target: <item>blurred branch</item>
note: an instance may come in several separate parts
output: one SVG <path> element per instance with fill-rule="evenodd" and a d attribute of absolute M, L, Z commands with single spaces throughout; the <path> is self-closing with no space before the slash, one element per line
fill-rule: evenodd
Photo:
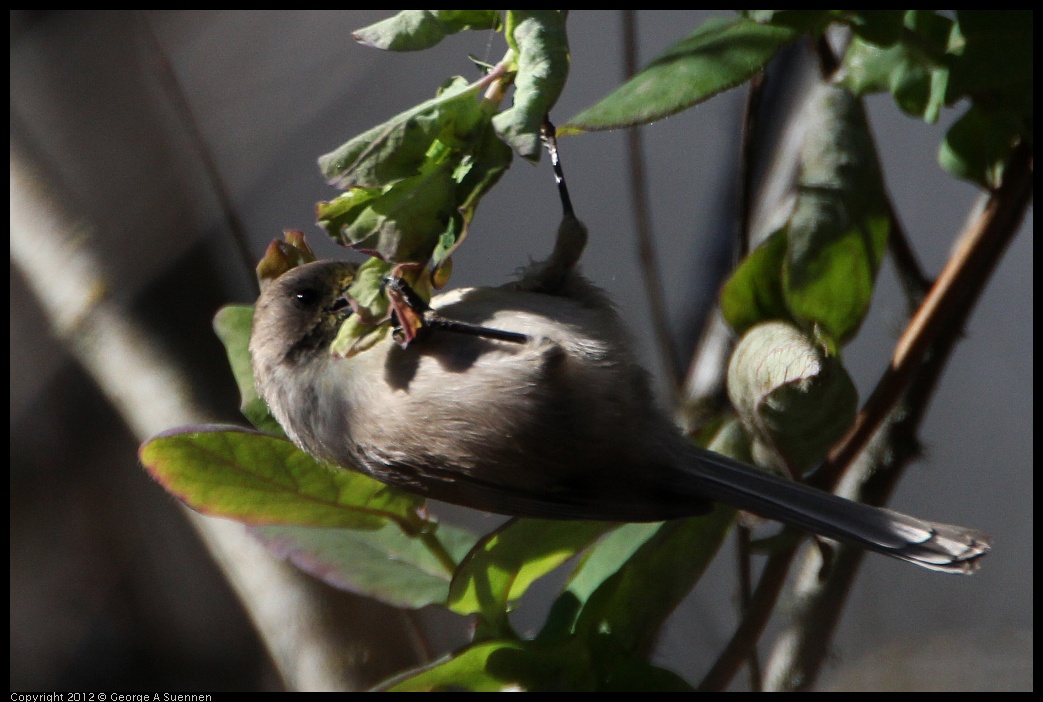
<path fill-rule="evenodd" d="M 675 406 L 684 376 L 683 368 L 672 337 L 662 289 L 662 279 L 657 260 L 647 194 L 647 180 L 645 173 L 642 134 L 638 127 L 630 127 L 627 132 L 630 189 L 634 214 L 639 259 L 650 309 L 651 319 L 663 368 L 670 380 L 671 406 Z M 637 49 L 636 10 L 623 10 L 624 79 L 630 79 L 637 71 Z"/>
<path fill-rule="evenodd" d="M 724 691 L 742 665 L 749 662 L 756 649 L 756 643 L 775 610 L 775 605 L 782 591 L 789 569 L 798 547 L 794 544 L 772 554 L 763 569 L 756 589 L 745 607 L 742 622 L 699 686 L 700 691 Z M 758 685 L 755 689 L 760 690 L 763 683 L 763 677 L 758 664 Z"/>
<path fill-rule="evenodd" d="M 92 248 L 92 227 L 68 205 L 27 146 L 11 136 L 11 257 L 38 299 L 56 338 L 65 345 L 98 385 L 141 441 L 172 426 L 211 421 L 210 413 L 195 398 L 204 395 L 204 389 L 194 387 L 168 349 L 157 344 L 109 291 L 118 290 L 119 280 L 110 280 Z M 186 509 L 185 513 L 241 599 L 290 690 L 352 690 L 374 682 L 372 651 L 375 637 L 384 642 L 397 628 L 398 640 L 410 642 L 394 653 L 415 661 L 421 658 L 412 626 L 404 612 L 373 629 L 357 625 L 359 616 L 331 617 L 347 596 L 321 585 L 267 553 L 240 524 L 201 516 Z M 354 608 L 372 607 L 372 603 L 359 597 Z"/>

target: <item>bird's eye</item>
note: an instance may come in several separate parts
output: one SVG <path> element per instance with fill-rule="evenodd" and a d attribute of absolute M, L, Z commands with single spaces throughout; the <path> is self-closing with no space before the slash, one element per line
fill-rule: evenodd
<path fill-rule="evenodd" d="M 295 303 L 300 307 L 311 307 L 318 301 L 319 295 L 318 291 L 312 288 L 304 288 L 295 292 L 293 298 Z"/>

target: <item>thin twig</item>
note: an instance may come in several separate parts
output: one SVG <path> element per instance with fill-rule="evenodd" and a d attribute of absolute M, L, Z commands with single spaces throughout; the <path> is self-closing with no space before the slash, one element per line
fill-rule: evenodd
<path fill-rule="evenodd" d="M 765 565 L 760 579 L 739 627 L 697 688 L 701 691 L 724 691 L 740 668 L 749 660 L 751 652 L 773 613 L 797 548 L 796 543 L 772 554 Z"/>
<path fill-rule="evenodd" d="M 739 578 L 739 606 L 740 616 L 743 621 L 748 617 L 753 599 L 753 584 L 751 543 L 752 537 L 750 529 L 740 524 L 737 528 L 736 535 Z M 746 662 L 749 673 L 749 691 L 760 691 L 763 686 L 762 672 L 757 649 L 755 645 L 747 646 L 747 652 Z"/>
<path fill-rule="evenodd" d="M 919 307 L 933 282 L 923 271 L 889 197 L 887 203 L 890 224 L 890 232 L 888 238 L 888 247 L 893 259 L 898 276 L 904 290 L 910 316 Z"/>
<path fill-rule="evenodd" d="M 765 81 L 765 71 L 760 71 L 751 79 L 743 114 L 740 150 L 738 207 L 738 227 L 736 247 L 738 261 L 746 257 L 751 243 L 751 226 L 753 195 L 754 159 L 756 154 L 758 119 Z"/>
<path fill-rule="evenodd" d="M 677 399 L 683 378 L 683 368 L 672 337 L 661 284 L 661 274 L 659 270 L 652 231 L 647 194 L 642 137 L 639 128 L 633 127 L 627 130 L 630 185 L 637 238 L 638 254 L 649 304 L 652 324 L 662 364 L 669 378 L 673 400 Z M 636 14 L 634 10 L 623 10 L 624 76 L 627 80 L 637 72 Z"/>

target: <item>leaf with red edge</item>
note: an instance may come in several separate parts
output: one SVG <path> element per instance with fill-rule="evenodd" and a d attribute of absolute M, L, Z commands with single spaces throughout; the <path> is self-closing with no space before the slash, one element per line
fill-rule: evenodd
<path fill-rule="evenodd" d="M 417 533 L 431 527 L 422 515 L 423 499 L 392 488 L 355 471 L 336 468 L 320 462 L 298 449 L 287 440 L 236 427 L 210 425 L 178 428 L 160 434 L 143 444 L 138 455 L 146 469 L 169 492 L 200 513 L 236 519 L 254 525 L 277 524 L 368 529 L 379 529 L 391 520 L 408 533 Z"/>

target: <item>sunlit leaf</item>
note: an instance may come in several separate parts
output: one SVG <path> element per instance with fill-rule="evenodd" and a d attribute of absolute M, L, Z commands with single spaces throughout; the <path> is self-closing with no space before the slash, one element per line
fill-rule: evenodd
<path fill-rule="evenodd" d="M 578 662 L 561 656 L 544 653 L 523 642 L 514 640 L 496 640 L 475 644 L 420 669 L 412 671 L 382 685 L 381 689 L 402 692 L 451 691 L 467 691 L 480 692 L 556 690 L 576 689 L 574 685 L 568 685 L 567 680 L 576 676 L 562 675 L 570 666 L 579 667 Z"/>
<path fill-rule="evenodd" d="M 510 522 L 482 538 L 474 549 L 460 565 L 450 591 L 449 608 L 460 614 L 481 613 L 488 622 L 499 622 L 505 617 L 509 603 L 520 597 L 535 580 L 550 572 L 575 555 L 615 525 L 611 523 L 601 522 L 518 519 Z"/>
<path fill-rule="evenodd" d="M 277 524 L 372 529 L 381 528 L 390 520 L 411 533 L 421 532 L 427 525 L 418 513 L 423 503 L 421 498 L 398 491 L 355 471 L 335 468 L 317 461 L 284 439 L 239 428 L 210 426 L 176 428 L 158 435 L 142 445 L 138 455 L 146 469 L 168 491 L 199 512 L 234 519 L 255 525 Z"/>
<path fill-rule="evenodd" d="M 320 224 L 346 222 L 339 231 L 329 231 L 330 236 L 343 245 L 359 251 L 375 255 L 388 262 L 409 262 L 426 263 L 438 242 L 439 237 L 457 211 L 455 199 L 456 184 L 452 177 L 453 164 L 445 163 L 423 169 L 418 174 L 399 181 L 384 192 L 369 199 L 350 221 L 345 217 L 330 218 L 324 207 L 320 207 Z"/>
<path fill-rule="evenodd" d="M 561 10 L 508 10 L 506 31 L 509 44 L 516 53 L 517 73 L 514 80 L 513 106 L 494 116 L 492 122 L 498 135 L 525 159 L 537 161 L 541 152 L 540 128 L 544 119 L 556 102 L 566 81 L 570 60 L 566 28 L 566 12 Z"/>
<path fill-rule="evenodd" d="M 861 103 L 841 86 L 822 86 L 806 112 L 809 121 L 801 153 L 797 201 L 787 226 L 787 250 L 783 278 L 783 287 L 789 312 L 806 327 L 841 344 L 857 331 L 869 308 L 877 272 L 885 252 L 890 228 L 890 217 L 879 164 Z"/>
<path fill-rule="evenodd" d="M 344 190 L 357 187 L 381 188 L 417 174 L 428 160 L 428 153 L 437 139 L 451 147 L 474 140 L 489 119 L 479 104 L 478 93 L 484 84 L 483 80 L 471 84 L 459 77 L 448 82 L 436 97 L 400 114 L 352 139 L 334 151 L 319 158 L 320 170 L 330 183 Z"/>
<path fill-rule="evenodd" d="M 721 311 L 726 321 L 736 332 L 741 333 L 755 324 L 772 319 L 790 319 L 791 315 L 786 306 L 782 284 L 782 273 L 786 255 L 787 234 L 784 228 L 772 235 L 743 259 L 721 289 L 720 300 Z"/>
<path fill-rule="evenodd" d="M 394 16 L 353 32 L 353 37 L 362 44 L 376 48 L 395 51 L 412 51 L 426 49 L 436 45 L 445 37 L 463 30 L 500 29 L 500 11 L 494 10 L 403 10 Z"/>
<path fill-rule="evenodd" d="M 466 237 L 476 209 L 482 197 L 495 185 L 510 166 L 513 155 L 512 149 L 497 137 L 493 129 L 487 129 L 471 154 L 466 155 L 454 175 L 454 179 L 458 180 L 455 199 L 458 204 L 459 217 L 453 217 L 440 237 L 431 256 L 431 266 L 438 267 L 453 253 Z"/>
<path fill-rule="evenodd" d="M 669 48 L 666 52 L 603 100 L 572 118 L 559 129 L 559 134 L 611 129 L 648 123 L 671 115 L 743 83 L 764 68 L 780 47 L 800 36 L 798 31 L 788 27 L 763 24 L 741 17 L 713 17 L 706 21 L 688 37 Z"/>

